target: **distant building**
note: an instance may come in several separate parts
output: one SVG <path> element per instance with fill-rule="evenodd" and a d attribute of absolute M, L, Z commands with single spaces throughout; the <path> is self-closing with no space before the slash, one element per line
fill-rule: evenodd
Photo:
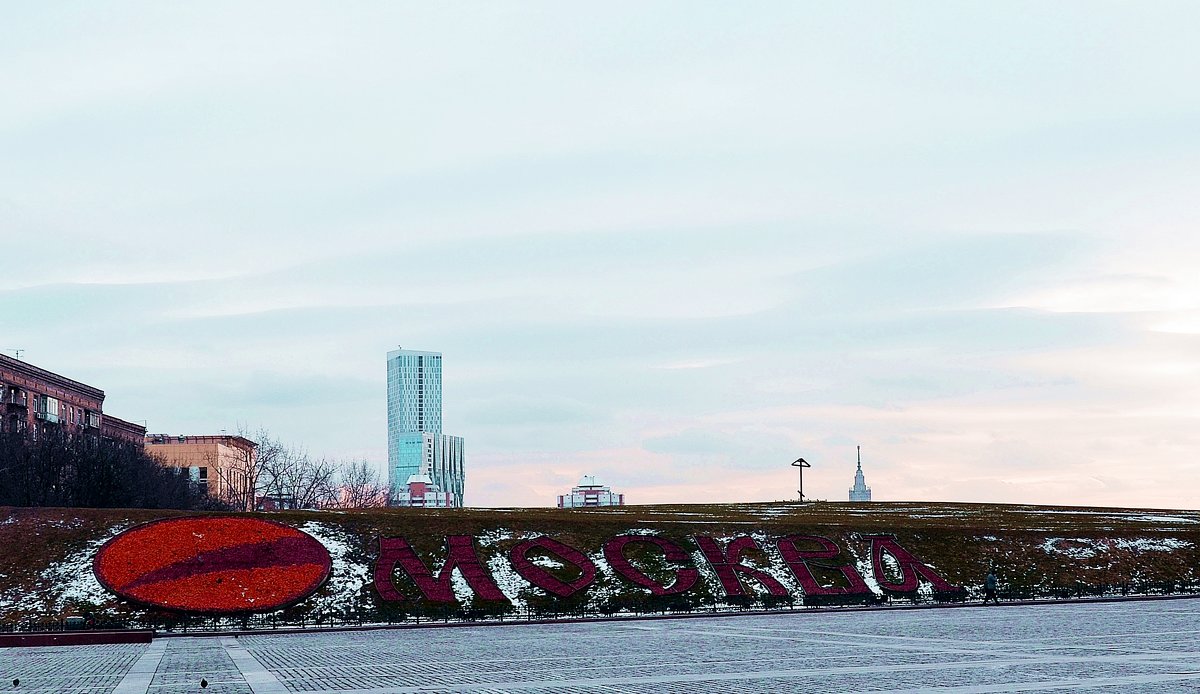
<path fill-rule="evenodd" d="M 101 438 L 126 441 L 130 443 L 139 444 L 143 442 L 147 429 L 142 425 L 126 421 L 105 413 L 101 418 Z"/>
<path fill-rule="evenodd" d="M 414 476 L 427 476 L 442 494 L 447 494 L 452 506 L 462 507 L 465 481 L 464 466 L 464 441 L 462 437 L 442 434 L 442 357 L 440 353 L 398 349 L 387 353 L 388 418 L 388 485 L 393 500 L 397 501 L 402 494 L 407 494 L 408 480 Z"/>
<path fill-rule="evenodd" d="M 861 446 L 858 447 L 858 465 L 853 488 L 849 488 L 849 501 L 854 502 L 870 502 L 872 494 L 871 488 L 866 486 L 864 476 L 861 465 Z"/>
<path fill-rule="evenodd" d="M 463 462 L 463 438 L 428 432 L 399 433 L 391 439 L 395 449 L 389 451 L 389 488 L 394 492 L 402 491 L 409 478 L 414 475 L 427 475 L 441 489 L 453 495 L 456 500 L 455 506 L 462 506 L 461 497 L 464 485 Z"/>
<path fill-rule="evenodd" d="M 610 488 L 597 483 L 595 476 L 585 475 L 581 479 L 578 485 L 572 489 L 569 494 L 557 496 L 557 508 L 583 508 L 609 506 L 621 506 L 625 505 L 624 495 L 612 492 Z"/>
<path fill-rule="evenodd" d="M 253 470 L 257 461 L 257 443 L 240 436 L 222 435 L 176 436 L 160 434 L 149 434 L 144 437 L 145 450 L 166 466 L 178 468 L 186 472 L 193 481 L 205 488 L 209 495 L 229 503 L 242 510 L 253 510 L 262 501 L 255 497 L 255 491 L 247 473 Z"/>
<path fill-rule="evenodd" d="M 73 435 L 82 433 L 131 443 L 140 444 L 145 433 L 145 427 L 103 413 L 102 409 L 105 393 L 99 389 L 4 355 L 0 355 L 0 433 L 26 433 L 35 436 L 57 430 Z"/>
<path fill-rule="evenodd" d="M 262 495 L 256 497 L 255 505 L 255 509 L 259 511 L 275 511 L 296 509 L 298 506 L 293 496 L 276 495 Z"/>
<path fill-rule="evenodd" d="M 437 507 L 442 508 L 462 505 L 455 502 L 453 493 L 441 490 L 428 475 L 422 474 L 410 475 L 405 485 L 395 492 L 393 496 L 393 505 L 403 507 Z"/>

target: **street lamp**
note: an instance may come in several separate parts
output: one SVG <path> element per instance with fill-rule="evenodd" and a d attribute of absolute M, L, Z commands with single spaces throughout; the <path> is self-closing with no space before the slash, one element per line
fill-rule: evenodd
<path fill-rule="evenodd" d="M 800 503 L 804 503 L 803 484 L 803 468 L 810 468 L 812 465 L 802 458 L 798 458 L 797 460 L 791 463 L 791 466 L 799 468 L 799 488 L 798 490 Z"/>

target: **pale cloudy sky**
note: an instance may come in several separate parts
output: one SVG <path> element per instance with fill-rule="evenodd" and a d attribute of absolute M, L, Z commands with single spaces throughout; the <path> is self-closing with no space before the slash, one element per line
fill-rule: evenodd
<path fill-rule="evenodd" d="M 26 360 L 106 389 L 106 411 L 170 434 L 262 426 L 319 454 L 385 463 L 385 353 L 397 345 L 444 352 L 446 432 L 466 436 L 470 505 L 548 504 L 586 472 L 643 502 L 773 500 L 795 495 L 794 458 L 812 461 L 805 488 L 812 498 L 845 499 L 859 443 L 875 498 L 1196 507 L 1200 483 L 1200 189 L 1200 8 L 1194 2 L 812 3 L 288 3 L 10 3 L 0 10 L 0 348 L 23 347 Z"/>

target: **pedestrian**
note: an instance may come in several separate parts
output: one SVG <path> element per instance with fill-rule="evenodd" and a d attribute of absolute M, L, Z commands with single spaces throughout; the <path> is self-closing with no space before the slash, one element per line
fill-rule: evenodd
<path fill-rule="evenodd" d="M 985 594 L 983 604 L 986 605 L 989 599 L 998 606 L 997 589 L 997 579 L 994 568 L 990 568 L 985 580 Z"/>

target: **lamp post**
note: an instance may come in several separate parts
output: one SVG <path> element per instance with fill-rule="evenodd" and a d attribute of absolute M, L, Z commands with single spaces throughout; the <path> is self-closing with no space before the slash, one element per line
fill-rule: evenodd
<path fill-rule="evenodd" d="M 798 458 L 797 460 L 791 463 L 791 466 L 799 468 L 799 488 L 798 490 L 800 503 L 804 503 L 803 484 L 803 469 L 812 467 L 809 463 L 802 458 Z"/>

